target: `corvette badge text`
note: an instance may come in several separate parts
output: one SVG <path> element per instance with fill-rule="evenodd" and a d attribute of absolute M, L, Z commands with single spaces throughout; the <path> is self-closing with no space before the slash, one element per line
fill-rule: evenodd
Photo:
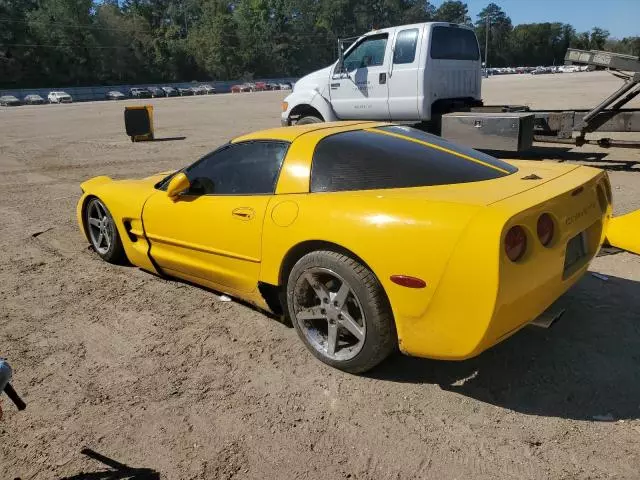
<path fill-rule="evenodd" d="M 595 202 L 592 202 L 581 210 L 565 218 L 565 223 L 567 226 L 571 225 L 577 221 L 581 218 L 585 216 L 589 213 L 589 211 L 596 207 L 596 206 Z"/>

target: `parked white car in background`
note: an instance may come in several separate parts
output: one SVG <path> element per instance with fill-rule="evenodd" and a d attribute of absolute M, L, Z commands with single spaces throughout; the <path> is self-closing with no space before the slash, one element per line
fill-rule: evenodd
<path fill-rule="evenodd" d="M 69 94 L 63 91 L 53 91 L 48 94 L 47 100 L 48 98 L 49 103 L 72 103 L 73 99 Z"/>
<path fill-rule="evenodd" d="M 213 86 L 208 84 L 204 84 L 200 86 L 200 88 L 204 89 L 205 93 L 208 94 L 215 94 L 216 92 L 216 88 Z"/>

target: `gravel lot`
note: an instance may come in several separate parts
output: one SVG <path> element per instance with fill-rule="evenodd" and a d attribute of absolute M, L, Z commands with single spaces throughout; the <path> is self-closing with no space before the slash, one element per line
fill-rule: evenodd
<path fill-rule="evenodd" d="M 292 329 L 242 304 L 220 302 L 215 292 L 157 277 L 135 268 L 106 265 L 90 252 L 74 221 L 80 181 L 103 173 L 117 178 L 140 176 L 185 165 L 235 135 L 279 124 L 281 92 L 154 100 L 157 137 L 187 136 L 185 140 L 132 144 L 123 132 L 122 109 L 128 102 L 0 108 L 0 352 L 15 366 L 15 385 L 29 405 L 21 414 L 4 401 L 5 419 L 0 425 L 0 479 L 105 478 L 80 475 L 109 469 L 79 452 L 84 446 L 130 467 L 148 469 L 117 478 L 207 479 L 230 478 L 281 479 L 413 479 L 637 478 L 640 470 L 640 257 L 622 253 L 596 258 L 591 270 L 608 276 L 608 282 L 589 275 L 558 302 L 568 311 L 551 330 L 527 329 L 477 358 L 460 363 L 422 360 L 397 355 L 367 376 L 351 376 L 324 366 L 308 354 Z M 503 76 L 484 81 L 486 103 L 525 103 L 538 108 L 588 108 L 612 91 L 619 80 L 600 72 L 546 76 Z M 640 162 L 639 151 L 551 148 L 537 149 L 534 158 L 566 159 L 604 166 L 611 172 L 617 213 L 640 208 Z"/>

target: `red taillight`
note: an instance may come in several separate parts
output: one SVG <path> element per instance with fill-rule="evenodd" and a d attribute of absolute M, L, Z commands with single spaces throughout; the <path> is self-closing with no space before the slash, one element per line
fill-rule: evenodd
<path fill-rule="evenodd" d="M 523 227 L 516 225 L 508 231 L 505 237 L 505 251 L 507 256 L 512 262 L 516 262 L 522 258 L 526 251 L 527 243 L 527 238 L 526 233 Z"/>
<path fill-rule="evenodd" d="M 419 278 L 403 275 L 391 275 L 390 280 L 398 285 L 410 288 L 426 288 L 426 282 Z"/>
<path fill-rule="evenodd" d="M 551 242 L 553 238 L 554 232 L 554 223 L 552 218 L 548 213 L 543 213 L 539 218 L 537 224 L 537 234 L 539 239 L 543 246 L 548 246 Z"/>

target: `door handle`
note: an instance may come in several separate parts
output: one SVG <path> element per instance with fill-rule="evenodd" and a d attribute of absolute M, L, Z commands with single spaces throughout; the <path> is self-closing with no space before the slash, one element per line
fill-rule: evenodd
<path fill-rule="evenodd" d="M 237 208 L 232 211 L 232 216 L 233 216 L 238 219 L 246 221 L 250 220 L 254 218 L 255 212 L 253 209 L 246 207 L 239 207 L 241 208 Z"/>
<path fill-rule="evenodd" d="M 380 73 L 379 76 L 379 84 L 386 84 L 386 73 Z"/>

